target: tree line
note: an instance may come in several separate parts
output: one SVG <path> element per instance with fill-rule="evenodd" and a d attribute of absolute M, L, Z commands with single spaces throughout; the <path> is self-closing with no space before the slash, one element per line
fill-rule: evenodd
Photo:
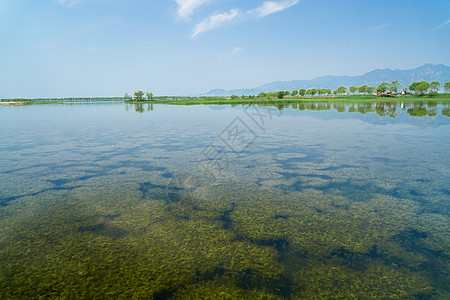
<path fill-rule="evenodd" d="M 363 85 L 359 87 L 351 86 L 349 88 L 342 86 L 333 91 L 329 89 L 320 88 L 302 89 L 290 91 L 264 92 L 261 93 L 256 97 L 261 98 L 277 98 L 281 99 L 287 96 L 295 97 L 298 96 L 304 97 L 305 96 L 320 96 L 357 94 L 366 95 L 377 93 L 383 94 L 388 93 L 396 94 L 400 93 L 407 94 L 423 94 L 436 95 L 441 87 L 441 83 L 437 81 L 433 81 L 429 83 L 425 81 L 414 82 L 407 87 L 403 87 L 398 80 L 395 80 L 390 83 L 384 82 L 376 87 L 373 86 Z M 446 92 L 450 92 L 450 82 L 446 82 L 442 87 Z M 240 98 L 233 94 L 230 98 L 235 99 Z M 248 96 L 253 98 L 256 96 Z"/>
<path fill-rule="evenodd" d="M 139 90 L 134 93 L 134 97 L 133 97 L 127 93 L 125 93 L 123 98 L 129 100 L 133 99 L 138 101 L 147 100 L 153 100 L 154 96 L 152 92 L 144 92 L 140 90 Z"/>

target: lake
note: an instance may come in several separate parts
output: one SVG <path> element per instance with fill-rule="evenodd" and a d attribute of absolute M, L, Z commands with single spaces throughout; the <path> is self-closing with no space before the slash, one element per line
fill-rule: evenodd
<path fill-rule="evenodd" d="M 67 298 L 220 299 L 361 299 L 365 298 L 446 299 L 450 296 L 450 110 L 449 104 L 427 103 L 309 103 L 269 106 L 191 106 L 106 103 L 11 106 L 0 107 L 0 298 Z"/>

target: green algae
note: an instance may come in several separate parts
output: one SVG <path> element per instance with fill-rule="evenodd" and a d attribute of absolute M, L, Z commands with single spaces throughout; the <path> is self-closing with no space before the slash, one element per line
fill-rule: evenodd
<path fill-rule="evenodd" d="M 366 202 L 355 202 L 341 196 L 333 196 L 314 189 L 307 189 L 302 192 L 286 194 L 274 188 L 263 188 L 247 184 L 239 187 L 235 182 L 232 186 L 221 184 L 204 187 L 188 196 L 194 198 L 195 206 L 180 209 L 177 205 L 156 199 L 144 201 L 135 193 L 120 193 L 120 206 L 114 205 L 113 193 L 106 198 L 93 195 L 81 202 L 78 193 L 64 201 L 39 202 L 31 213 L 11 217 L 23 211 L 11 205 L 10 218 L 1 222 L 0 259 L 2 266 L 0 281 L 2 297 L 7 298 L 40 296 L 66 298 L 91 298 L 100 295 L 123 298 L 129 297 L 189 299 L 221 297 L 225 299 L 249 298 L 262 299 L 360 298 L 366 295 L 378 299 L 442 296 L 446 293 L 434 285 L 437 277 L 442 285 L 449 276 L 448 255 L 448 218 L 437 214 L 422 216 L 416 202 L 378 194 Z M 410 239 L 411 232 L 423 232 L 416 244 L 404 244 Z M 433 258 L 429 251 L 440 254 Z"/>

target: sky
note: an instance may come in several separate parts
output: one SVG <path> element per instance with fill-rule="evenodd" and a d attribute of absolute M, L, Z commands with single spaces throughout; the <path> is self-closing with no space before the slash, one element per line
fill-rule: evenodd
<path fill-rule="evenodd" d="M 152 92 L 156 95 L 196 95 L 217 88 L 251 88 L 275 81 L 311 79 L 322 75 L 360 75 L 378 68 L 409 69 L 428 63 L 450 65 L 450 0 L 248 0 L 244 1 L 224 0 L 0 0 L 0 98 L 77 97 L 119 96 L 139 90 Z"/>

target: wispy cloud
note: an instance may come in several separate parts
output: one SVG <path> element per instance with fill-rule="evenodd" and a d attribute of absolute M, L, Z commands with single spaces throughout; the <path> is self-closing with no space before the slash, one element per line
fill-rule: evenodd
<path fill-rule="evenodd" d="M 192 38 L 194 38 L 201 33 L 209 31 L 214 29 L 234 19 L 238 16 L 239 12 L 237 9 L 231 9 L 229 12 L 225 13 L 220 13 L 214 14 L 210 16 L 195 26 L 194 31 Z"/>
<path fill-rule="evenodd" d="M 231 50 L 223 53 L 217 54 L 216 55 L 220 62 L 221 61 L 224 59 L 225 59 L 237 56 L 243 53 L 244 51 L 244 49 L 240 47 L 235 47 Z"/>
<path fill-rule="evenodd" d="M 367 29 L 367 32 L 371 32 L 378 31 L 384 29 L 388 27 L 388 23 L 384 23 L 379 25 L 378 25 Z"/>
<path fill-rule="evenodd" d="M 74 6 L 80 2 L 82 0 L 54 0 L 56 3 L 62 6 L 67 6 L 71 7 Z"/>
<path fill-rule="evenodd" d="M 434 31 L 439 30 L 448 25 L 450 25 L 450 20 L 447 20 L 447 21 L 437 26 L 433 29 Z"/>
<path fill-rule="evenodd" d="M 301 1 L 299 0 L 285 0 L 281 1 L 266 1 L 259 7 L 255 9 L 251 10 L 248 11 L 249 14 L 260 18 L 270 15 L 274 13 L 282 11 L 299 3 Z"/>
<path fill-rule="evenodd" d="M 178 5 L 177 15 L 184 19 L 188 19 L 194 12 L 197 8 L 211 1 L 212 0 L 176 0 L 176 1 Z"/>
<path fill-rule="evenodd" d="M 204 32 L 210 31 L 219 27 L 226 23 L 233 21 L 238 20 L 242 22 L 248 21 L 255 18 L 262 18 L 277 12 L 280 12 L 293 6 L 299 3 L 301 0 L 282 0 L 280 1 L 266 1 L 260 6 L 254 9 L 249 10 L 245 13 L 241 13 L 241 11 L 237 9 L 232 9 L 228 12 L 224 13 L 217 13 L 210 16 L 195 26 L 192 38 L 194 38 L 198 35 Z M 205 3 L 211 0 L 177 0 L 178 3 L 181 2 Z"/>

